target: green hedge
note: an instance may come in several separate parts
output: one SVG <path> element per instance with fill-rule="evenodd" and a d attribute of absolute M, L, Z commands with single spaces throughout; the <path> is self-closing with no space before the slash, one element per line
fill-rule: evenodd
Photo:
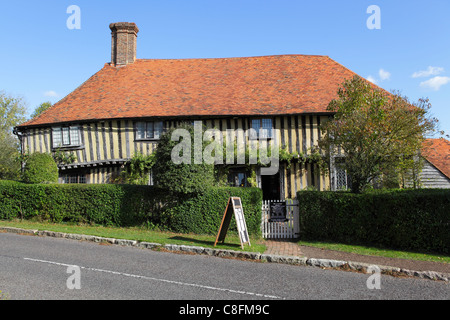
<path fill-rule="evenodd" d="M 242 198 L 247 225 L 250 234 L 260 234 L 262 191 L 255 188 L 210 188 L 202 194 L 187 196 L 170 196 L 167 190 L 156 187 L 132 185 L 72 185 L 50 184 L 27 184 L 9 181 L 0 181 L 0 219 L 11 219 L 15 218 L 34 219 L 55 222 L 67 222 L 122 226 L 142 225 L 149 222 L 163 229 L 183 233 L 213 234 L 217 233 L 226 204 L 229 196 L 237 196 Z M 235 228 L 234 218 L 230 230 Z"/>
<path fill-rule="evenodd" d="M 223 216 L 226 208 L 228 199 L 232 196 L 241 198 L 248 231 L 250 235 L 260 236 L 262 197 L 262 193 L 261 189 L 255 188 L 215 187 L 206 189 L 206 191 L 195 196 L 179 196 L 176 205 L 165 212 L 161 222 L 165 225 L 170 226 L 170 230 L 175 232 L 186 233 L 192 232 L 198 234 L 217 234 Z M 229 229 L 232 233 L 237 231 L 236 222 L 233 216 Z"/>
<path fill-rule="evenodd" d="M 420 190 L 394 190 L 373 192 L 361 194 L 354 194 L 342 192 L 323 192 L 305 191 L 296 193 L 299 204 L 301 237 L 305 240 L 334 241 L 351 244 L 363 244 L 410 250 L 438 252 L 448 254 L 450 246 L 450 190 L 440 189 L 422 189 Z"/>
<path fill-rule="evenodd" d="M 154 209 L 156 200 L 164 193 L 157 188 L 129 185 L 72 185 L 50 184 L 29 184 L 7 181 L 0 181 L 0 219 L 22 218 L 27 219 L 35 218 L 41 220 L 56 222 L 69 222 L 124 226 L 138 224 L 153 218 L 156 213 Z"/>

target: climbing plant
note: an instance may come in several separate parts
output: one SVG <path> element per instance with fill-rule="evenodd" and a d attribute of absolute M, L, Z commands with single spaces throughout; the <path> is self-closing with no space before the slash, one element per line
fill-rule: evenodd
<path fill-rule="evenodd" d="M 137 185 L 147 185 L 149 181 L 149 177 L 152 168 L 155 163 L 155 154 L 153 153 L 149 155 L 144 155 L 141 153 L 136 153 L 125 165 L 119 176 L 113 181 L 116 183 L 128 184 Z"/>
<path fill-rule="evenodd" d="M 76 155 L 72 152 L 68 152 L 68 153 L 63 151 L 59 148 L 52 153 L 53 158 L 58 165 L 71 164 L 78 160 L 77 159 Z"/>

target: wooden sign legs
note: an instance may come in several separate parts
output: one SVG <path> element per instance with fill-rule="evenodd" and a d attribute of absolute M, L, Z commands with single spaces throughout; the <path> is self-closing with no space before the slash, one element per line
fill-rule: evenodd
<path fill-rule="evenodd" d="M 238 197 L 230 197 L 227 204 L 222 220 L 216 240 L 214 245 L 215 247 L 220 240 L 224 244 L 225 239 L 231 220 L 233 213 L 235 217 L 238 231 L 242 249 L 244 249 L 244 244 L 247 243 L 251 246 L 248 233 L 243 210 L 241 199 Z"/>

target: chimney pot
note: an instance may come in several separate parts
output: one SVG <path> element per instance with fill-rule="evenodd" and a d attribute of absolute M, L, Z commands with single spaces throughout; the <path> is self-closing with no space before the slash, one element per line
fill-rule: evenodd
<path fill-rule="evenodd" d="M 111 47 L 111 64 L 117 66 L 125 66 L 133 63 L 136 59 L 137 35 L 139 31 L 135 23 L 125 22 L 120 22 L 116 23 L 111 23 L 110 26 L 112 38 Z"/>

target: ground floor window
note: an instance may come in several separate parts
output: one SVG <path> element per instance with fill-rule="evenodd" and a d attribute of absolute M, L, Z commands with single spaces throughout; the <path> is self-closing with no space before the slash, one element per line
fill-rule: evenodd
<path fill-rule="evenodd" d="M 348 179 L 346 170 L 342 168 L 338 167 L 336 169 L 336 189 L 338 190 L 347 189 L 348 183 Z"/>
<path fill-rule="evenodd" d="M 63 174 L 59 176 L 60 183 L 65 184 L 83 184 L 87 183 L 86 176 L 85 174 Z"/>
<path fill-rule="evenodd" d="M 250 186 L 247 179 L 248 179 L 248 172 L 244 169 L 231 169 L 228 175 L 228 182 L 230 186 L 235 187 L 248 187 Z"/>
<path fill-rule="evenodd" d="M 338 191 L 341 190 L 346 190 L 351 188 L 351 180 L 347 171 L 344 166 L 345 160 L 345 158 L 341 157 L 336 157 L 334 160 L 334 176 L 333 178 L 334 190 Z"/>

